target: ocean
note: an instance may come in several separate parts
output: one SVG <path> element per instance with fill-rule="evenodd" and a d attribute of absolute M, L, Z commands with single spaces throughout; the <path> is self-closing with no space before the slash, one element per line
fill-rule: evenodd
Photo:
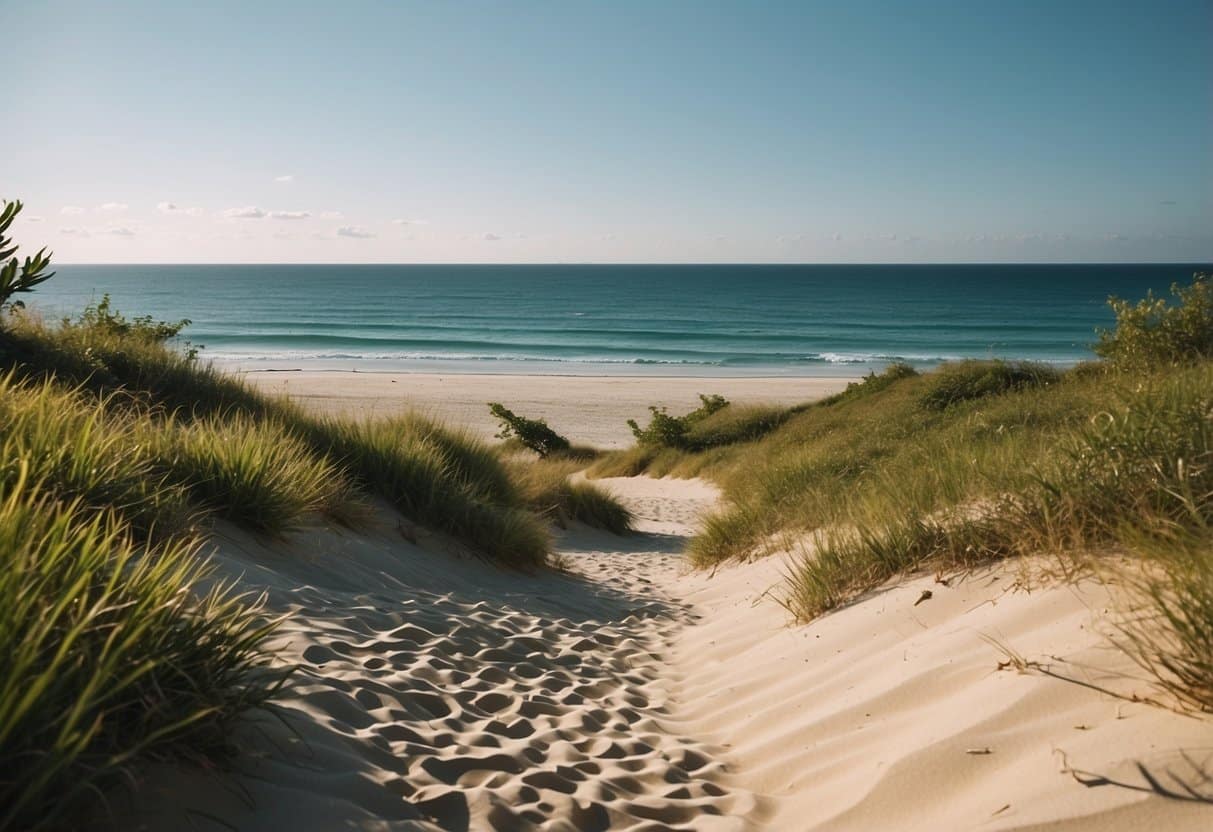
<path fill-rule="evenodd" d="M 901 360 L 924 368 L 945 360 L 995 357 L 1069 363 L 1088 358 L 1098 328 L 1112 325 L 1108 295 L 1137 299 L 1149 289 L 1164 292 L 1173 281 L 1187 282 L 1200 265 L 1098 265 L 64 265 L 26 301 L 49 317 L 75 313 L 107 292 L 123 314 L 193 320 L 184 335 L 210 359 L 247 368 L 333 368 L 404 371 L 573 374 L 764 375 L 855 375 Z"/>

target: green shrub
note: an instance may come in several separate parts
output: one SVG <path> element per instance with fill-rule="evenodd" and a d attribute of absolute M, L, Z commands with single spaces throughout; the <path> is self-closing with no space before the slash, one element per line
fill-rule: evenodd
<path fill-rule="evenodd" d="M 1022 361 L 985 361 L 967 360 L 942 366 L 928 377 L 929 382 L 920 399 L 922 406 L 929 409 L 941 410 L 960 402 L 1051 384 L 1060 379 L 1060 372 L 1055 368 L 1045 364 Z"/>
<path fill-rule="evenodd" d="M 10 305 L 20 307 L 21 301 L 12 301 L 13 295 L 32 291 L 34 287 L 52 277 L 54 273 L 45 271 L 50 264 L 51 255 L 44 247 L 32 257 L 26 257 L 22 263 L 16 255 L 19 248 L 6 234 L 10 226 L 24 207 L 20 201 L 6 201 L 0 202 L 0 314 Z"/>
<path fill-rule="evenodd" d="M 86 813 L 97 794 L 125 782 L 134 763 L 181 753 L 193 760 L 223 753 L 227 728 L 240 712 L 264 702 L 275 693 L 280 680 L 256 668 L 267 660 L 259 645 L 270 630 L 254 606 L 231 596 L 223 585 L 199 597 L 193 589 L 208 569 L 196 556 L 197 541 L 178 541 L 141 552 L 113 515 L 73 502 L 59 502 L 29 482 L 24 472 L 0 486 L 0 830 L 73 827 L 72 816 Z"/>
<path fill-rule="evenodd" d="M 1171 292 L 1176 302 L 1170 305 L 1165 298 L 1156 298 L 1152 292 L 1135 304 L 1115 297 L 1108 299 L 1117 319 L 1115 330 L 1102 330 L 1093 349 L 1100 356 L 1126 368 L 1146 368 L 1157 365 L 1186 363 L 1213 357 L 1213 285 L 1208 274 L 1196 273 L 1191 285 L 1185 287 L 1173 283 Z"/>
<path fill-rule="evenodd" d="M 104 294 L 101 300 L 87 306 L 75 321 L 65 320 L 64 325 L 84 328 L 111 335 L 130 337 L 155 342 L 163 342 L 177 337 L 183 329 L 193 323 L 188 319 L 181 319 L 175 322 L 155 321 L 150 315 L 140 316 L 129 319 L 112 307 L 109 294 Z M 187 358 L 196 358 L 197 351 L 187 345 Z"/>
<path fill-rule="evenodd" d="M 650 406 L 651 419 L 649 425 L 642 429 L 635 420 L 628 419 L 627 423 L 639 444 L 678 448 L 685 448 L 688 443 L 687 437 L 692 428 L 701 421 L 727 407 L 729 403 L 723 396 L 699 394 L 700 407 L 681 417 L 670 416 L 665 407 Z"/>
<path fill-rule="evenodd" d="M 544 419 L 531 419 L 516 415 L 501 404 L 489 402 L 488 406 L 492 415 L 500 421 L 502 430 L 495 436 L 504 440 L 515 438 L 525 447 L 535 452 L 541 457 L 545 457 L 553 453 L 567 451 L 570 447 L 569 441 L 549 427 Z"/>

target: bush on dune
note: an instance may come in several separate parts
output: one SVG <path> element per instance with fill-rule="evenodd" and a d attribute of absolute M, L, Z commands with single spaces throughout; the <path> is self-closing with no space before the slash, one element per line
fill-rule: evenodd
<path fill-rule="evenodd" d="M 568 440 L 549 427 L 544 419 L 530 419 L 516 414 L 499 403 L 490 402 L 488 406 L 492 415 L 499 420 L 501 426 L 496 438 L 507 440 L 514 438 L 524 447 L 535 452 L 541 457 L 569 450 L 570 444 Z"/>
<path fill-rule="evenodd" d="M 707 418 L 729 406 L 729 402 L 722 396 L 699 394 L 700 407 L 682 416 L 671 416 L 665 407 L 650 406 L 650 424 L 643 428 L 634 420 L 628 420 L 628 424 L 639 445 L 645 445 L 685 449 L 689 447 L 688 435 L 695 426 Z"/>
<path fill-rule="evenodd" d="M 1171 303 L 1150 293 L 1136 304 L 1114 297 L 1108 301 L 1117 317 L 1117 326 L 1112 330 L 1101 331 L 1094 352 L 1121 368 L 1142 369 L 1158 365 L 1187 363 L 1213 358 L 1213 281 L 1208 273 L 1196 273 L 1190 286 L 1171 285 L 1171 293 L 1176 302 Z"/>

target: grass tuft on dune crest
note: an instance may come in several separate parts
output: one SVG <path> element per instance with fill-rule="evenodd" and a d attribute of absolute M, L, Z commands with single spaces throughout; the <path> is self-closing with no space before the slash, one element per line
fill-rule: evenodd
<path fill-rule="evenodd" d="M 561 526 L 572 520 L 617 534 L 623 534 L 631 530 L 633 519 L 632 513 L 608 492 L 590 482 L 570 480 L 570 476 L 584 468 L 585 464 L 583 460 L 551 456 L 538 459 L 511 459 L 508 463 L 514 479 L 519 485 L 526 504 L 542 516 L 548 517 Z"/>
<path fill-rule="evenodd" d="M 200 595 L 194 589 L 208 567 L 197 558 L 198 541 L 188 537 L 142 549 L 114 513 L 83 504 L 80 497 L 66 502 L 30 479 L 30 466 L 23 462 L 16 475 L 0 484 L 0 770 L 0 830 L 47 828 L 81 810 L 99 791 L 115 785 L 136 761 L 187 752 L 192 758 L 222 754 L 227 726 L 236 715 L 271 698 L 280 677 L 256 669 L 267 660 L 259 645 L 269 629 L 254 603 L 231 595 L 223 585 Z"/>

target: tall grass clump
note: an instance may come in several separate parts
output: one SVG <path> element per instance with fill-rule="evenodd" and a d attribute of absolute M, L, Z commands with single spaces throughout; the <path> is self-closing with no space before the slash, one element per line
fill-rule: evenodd
<path fill-rule="evenodd" d="M 112 511 L 123 517 L 142 538 L 173 536 L 188 533 L 199 514 L 184 489 L 170 482 L 150 444 L 138 438 L 145 425 L 132 415 L 109 413 L 104 400 L 92 400 L 49 382 L 19 383 L 11 373 L 0 378 L 0 484 L 14 482 L 23 463 L 34 477 L 62 500 L 77 500 L 81 511 Z"/>
<path fill-rule="evenodd" d="M 362 422 L 320 421 L 311 432 L 313 442 L 319 443 L 365 488 L 384 497 L 409 518 L 468 543 L 487 556 L 506 565 L 527 568 L 544 564 L 549 552 L 549 539 L 538 519 L 519 506 L 519 498 L 500 460 L 485 445 L 463 434 L 447 431 L 414 416 Z"/>
<path fill-rule="evenodd" d="M 79 499 L 63 502 L 29 479 L 26 465 L 15 478 L 0 484 L 0 830 L 71 827 L 73 816 L 90 809 L 92 801 L 141 761 L 176 756 L 198 759 L 223 752 L 227 727 L 240 712 L 265 702 L 276 691 L 278 680 L 257 668 L 267 660 L 260 646 L 270 628 L 255 606 L 218 586 L 199 597 L 194 588 L 209 570 L 197 556 L 198 542 L 184 538 L 142 550 L 114 514 L 88 508 Z"/>
<path fill-rule="evenodd" d="M 1052 366 L 1035 362 L 994 360 L 990 361 L 967 360 L 944 365 L 929 376 L 929 380 L 920 398 L 921 404 L 927 408 L 941 410 L 960 402 L 1052 384 L 1060 378 L 1060 372 Z"/>
<path fill-rule="evenodd" d="M 1125 609 L 1118 618 L 1114 641 L 1167 692 L 1183 705 L 1213 714 L 1213 556 L 1213 528 L 1206 527 L 1195 530 L 1159 525 L 1149 532 L 1136 536 L 1131 549 L 1145 558 L 1141 570 L 1128 576 L 1129 593 Z"/>
<path fill-rule="evenodd" d="M 624 534 L 632 528 L 633 514 L 614 497 L 600 487 L 588 482 L 574 482 L 569 477 L 583 467 L 582 461 L 549 457 L 536 460 L 511 460 L 508 464 L 514 480 L 518 483 L 525 504 L 541 516 L 549 518 L 561 526 L 572 520 L 617 534 Z"/>
<path fill-rule="evenodd" d="M 360 502 L 346 473 L 326 457 L 317 454 L 278 423 L 270 421 L 259 422 L 244 414 L 235 414 L 225 418 L 211 416 L 185 423 L 171 417 L 152 428 L 151 444 L 157 451 L 157 463 L 166 469 L 168 480 L 182 485 L 197 502 L 219 516 L 246 527 L 278 535 L 304 522 L 309 516 L 324 515 L 340 521 L 349 521 L 362 514 Z"/>

